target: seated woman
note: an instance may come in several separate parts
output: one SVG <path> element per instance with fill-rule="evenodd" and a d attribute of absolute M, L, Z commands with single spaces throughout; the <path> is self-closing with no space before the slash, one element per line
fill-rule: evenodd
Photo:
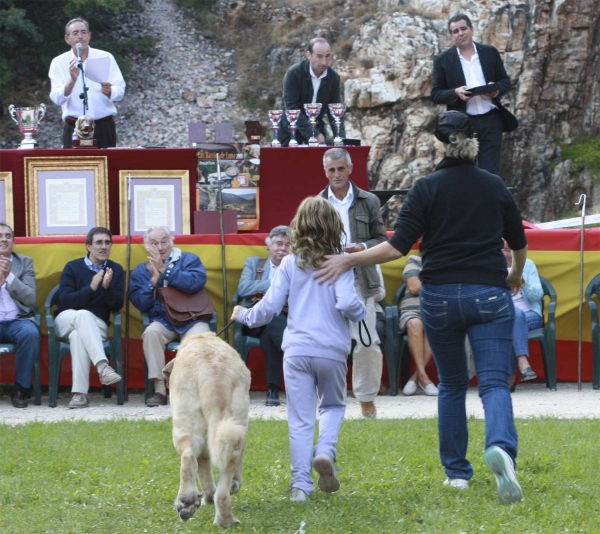
<path fill-rule="evenodd" d="M 403 279 L 407 286 L 406 292 L 400 307 L 399 329 L 401 333 L 407 331 L 409 349 L 416 366 L 416 370 L 404 387 L 403 393 L 408 396 L 413 395 L 419 386 L 426 395 L 438 396 L 438 389 L 428 376 L 425 369 L 433 354 L 425 335 L 421 319 L 419 295 L 421 290 L 419 275 L 422 269 L 422 261 L 421 256 L 412 255 L 408 259 L 403 274 Z M 421 243 L 419 241 L 419 251 L 422 252 Z"/>
<path fill-rule="evenodd" d="M 528 362 L 529 355 L 528 344 L 528 331 L 543 327 L 542 302 L 543 290 L 536 266 L 532 260 L 527 258 L 522 276 L 523 280 L 521 289 L 512 295 L 515 311 L 515 316 L 513 330 L 513 350 L 520 373 L 523 381 L 532 380 L 538 377 Z M 511 252 L 505 240 L 503 252 L 506 260 L 509 273 L 513 262 Z M 513 361 L 510 372 L 509 385 L 514 383 L 515 365 Z"/>

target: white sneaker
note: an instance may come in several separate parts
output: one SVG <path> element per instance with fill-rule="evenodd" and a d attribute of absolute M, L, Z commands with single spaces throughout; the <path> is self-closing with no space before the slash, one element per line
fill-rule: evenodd
<path fill-rule="evenodd" d="M 468 480 L 464 479 L 454 478 L 447 478 L 444 482 L 445 487 L 446 486 L 450 486 L 461 490 L 465 490 L 469 489 L 469 484 Z"/>
<path fill-rule="evenodd" d="M 89 405 L 89 400 L 87 395 L 79 393 L 75 393 L 72 398 L 68 405 L 68 409 L 75 409 L 84 408 Z"/>
<path fill-rule="evenodd" d="M 423 386 L 419 381 L 419 386 L 425 394 L 425 395 L 430 396 L 437 396 L 438 394 L 438 389 L 433 383 L 429 383 L 427 386 L 423 387 Z"/>
<path fill-rule="evenodd" d="M 486 463 L 495 475 L 497 484 L 498 498 L 502 504 L 508 504 L 523 500 L 523 493 L 515 474 L 513 461 L 505 451 L 496 446 L 491 446 L 485 450 L 484 456 Z"/>
<path fill-rule="evenodd" d="M 417 389 L 417 384 L 414 380 L 409 380 L 404 387 L 402 391 L 405 396 L 410 396 L 414 395 Z"/>
<path fill-rule="evenodd" d="M 102 385 L 108 386 L 121 381 L 122 380 L 121 376 L 114 371 L 108 364 L 99 373 L 99 378 Z"/>
<path fill-rule="evenodd" d="M 338 491 L 340 487 L 340 481 L 336 471 L 335 465 L 333 460 L 331 457 L 324 454 L 318 454 L 313 461 L 313 467 L 319 475 L 318 486 L 322 491 L 330 493 Z"/>
<path fill-rule="evenodd" d="M 298 488 L 292 487 L 290 493 L 290 501 L 293 502 L 303 503 L 307 501 L 308 499 L 308 495 L 302 490 Z"/>

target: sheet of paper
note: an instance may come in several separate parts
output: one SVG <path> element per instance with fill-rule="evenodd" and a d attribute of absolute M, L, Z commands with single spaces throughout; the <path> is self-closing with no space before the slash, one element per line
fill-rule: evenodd
<path fill-rule="evenodd" d="M 109 77 L 110 65 L 110 57 L 101 57 L 99 58 L 88 58 L 85 64 L 85 73 L 88 79 L 97 83 L 107 82 Z"/>

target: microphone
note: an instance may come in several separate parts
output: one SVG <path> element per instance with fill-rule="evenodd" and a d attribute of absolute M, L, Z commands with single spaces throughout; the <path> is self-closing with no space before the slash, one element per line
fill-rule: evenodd
<path fill-rule="evenodd" d="M 76 53 L 78 60 L 78 66 L 81 66 L 82 64 L 82 47 L 81 43 L 77 43 L 76 46 Z"/>

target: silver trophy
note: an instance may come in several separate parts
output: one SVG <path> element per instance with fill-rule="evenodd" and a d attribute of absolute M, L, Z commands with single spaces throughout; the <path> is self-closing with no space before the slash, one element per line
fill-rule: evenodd
<path fill-rule="evenodd" d="M 279 126 L 280 121 L 283 114 L 283 110 L 268 110 L 268 116 L 270 121 L 273 129 L 273 139 L 271 143 L 271 147 L 280 147 L 281 143 L 278 141 L 277 137 Z"/>
<path fill-rule="evenodd" d="M 9 106 L 8 110 L 13 120 L 19 127 L 21 133 L 24 134 L 24 138 L 21 142 L 19 146 L 20 149 L 30 149 L 37 148 L 38 144 L 36 140 L 33 138 L 33 134 L 36 134 L 38 125 L 44 116 L 46 111 L 46 107 L 43 103 L 36 107 L 17 108 L 13 105 Z"/>
<path fill-rule="evenodd" d="M 308 104 L 304 104 L 304 109 L 307 116 L 311 125 L 312 131 L 312 136 L 309 138 L 308 143 L 309 146 L 318 146 L 318 141 L 315 135 L 316 118 L 318 117 L 321 111 L 322 105 L 321 103 L 312 103 Z"/>
<path fill-rule="evenodd" d="M 343 141 L 340 136 L 341 126 L 341 120 L 345 113 L 346 109 L 346 105 L 339 103 L 331 103 L 328 105 L 331 116 L 333 116 L 335 125 L 335 136 L 333 142 L 334 146 L 343 146 Z"/>
<path fill-rule="evenodd" d="M 295 137 L 295 133 L 298 119 L 301 112 L 300 110 L 286 110 L 285 114 L 288 121 L 290 125 L 291 134 L 291 138 L 289 142 L 289 147 L 297 147 L 298 143 Z"/>

